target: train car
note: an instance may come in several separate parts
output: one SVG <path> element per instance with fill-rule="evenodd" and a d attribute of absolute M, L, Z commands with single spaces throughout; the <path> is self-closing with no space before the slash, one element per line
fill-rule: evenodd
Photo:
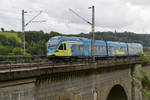
<path fill-rule="evenodd" d="M 77 56 L 84 57 L 91 56 L 91 40 L 85 39 L 87 38 L 73 37 L 61 37 L 57 36 L 59 37 L 54 37 L 49 40 L 47 44 L 47 51 L 48 51 L 47 55 L 50 56 L 65 56 L 63 57 L 74 56 L 72 57 Z M 95 48 L 94 55 L 97 56 L 105 56 L 107 55 L 106 44 L 104 41 L 95 41 L 94 46 L 95 44 Z"/>
<path fill-rule="evenodd" d="M 47 51 L 48 51 L 47 55 L 50 56 L 65 56 L 63 57 L 72 56 L 81 56 L 79 57 L 90 56 L 91 54 L 91 40 L 85 39 L 87 38 L 73 37 L 61 37 L 57 36 L 59 37 L 54 37 L 49 40 L 47 44 Z M 95 44 L 95 48 L 94 55 L 97 56 L 103 56 L 107 55 L 106 47 L 106 43 L 103 41 L 95 41 L 94 46 Z"/>
<path fill-rule="evenodd" d="M 57 37 L 52 37 L 47 43 L 47 52 L 48 50 L 47 56 L 67 57 L 90 57 L 91 55 L 91 40 L 85 38 L 75 37 L 67 37 L 55 36 Z M 114 56 L 125 56 L 136 55 L 140 52 L 143 53 L 143 49 L 141 44 L 135 43 L 129 43 L 115 42 L 107 41 L 95 40 L 94 45 L 94 55 L 97 57 Z"/>
<path fill-rule="evenodd" d="M 71 48 L 72 56 L 82 56 L 82 57 L 86 56 L 84 57 L 91 56 L 91 40 L 85 39 L 83 40 L 81 40 L 79 44 L 75 44 L 77 43 L 71 45 Z M 94 44 L 94 55 L 97 57 L 102 56 L 106 56 L 107 55 L 106 44 L 104 41 L 96 40 Z M 69 40 L 68 43 L 70 42 Z"/>
<path fill-rule="evenodd" d="M 67 42 L 67 39 L 63 37 L 59 36 L 55 37 L 52 37 L 49 41 L 48 39 L 47 48 L 47 52 L 48 50 L 47 56 L 71 56 L 71 50 L 70 46 Z M 68 38 L 68 39 L 73 41 L 75 39 L 72 39 Z"/>
<path fill-rule="evenodd" d="M 107 41 L 108 51 L 108 56 L 127 56 L 128 54 L 127 43 L 117 42 Z"/>
<path fill-rule="evenodd" d="M 127 43 L 128 47 L 128 54 L 131 55 L 137 55 L 138 53 L 142 53 L 143 55 L 143 46 L 141 44 L 137 43 Z"/>

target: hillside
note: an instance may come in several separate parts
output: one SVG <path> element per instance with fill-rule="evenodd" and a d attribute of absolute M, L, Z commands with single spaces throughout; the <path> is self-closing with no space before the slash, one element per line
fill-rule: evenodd
<path fill-rule="evenodd" d="M 18 35 L 17 33 L 4 32 L 0 32 L 0 55 L 8 55 L 17 54 L 21 54 L 21 43 L 22 45 L 21 39 Z"/>
<path fill-rule="evenodd" d="M 140 43 L 144 46 L 149 46 L 150 48 L 150 34 L 139 34 L 128 32 L 116 32 L 118 33 L 110 32 L 95 32 L 95 39 L 98 40 L 114 41 L 127 42 L 132 43 L 132 42 L 136 43 Z M 87 34 L 81 33 L 82 34 L 78 34 L 78 36 L 89 38 L 91 37 L 91 34 Z"/>
<path fill-rule="evenodd" d="M 6 46 L 6 45 L 14 47 L 19 46 L 20 46 L 21 42 L 22 42 L 20 37 L 19 37 L 17 33 L 4 32 L 0 32 L 0 44 Z"/>
<path fill-rule="evenodd" d="M 27 31 L 29 32 L 25 32 L 26 44 L 26 53 L 29 55 L 46 55 L 47 50 L 46 49 L 46 43 L 48 40 L 50 38 L 54 36 L 73 36 L 80 37 L 91 38 L 91 33 L 82 33 L 74 35 L 72 34 L 64 34 L 52 31 L 49 33 L 45 33 L 42 31 Z M 95 32 L 95 39 L 98 40 L 115 41 L 125 42 L 132 43 L 132 42 L 136 43 L 140 43 L 144 46 L 144 50 L 147 52 L 149 52 L 150 50 L 146 47 L 150 47 L 150 34 L 139 34 L 128 32 Z M 0 32 L 0 55 L 22 55 L 22 41 L 21 43 L 22 33 L 20 32 Z"/>

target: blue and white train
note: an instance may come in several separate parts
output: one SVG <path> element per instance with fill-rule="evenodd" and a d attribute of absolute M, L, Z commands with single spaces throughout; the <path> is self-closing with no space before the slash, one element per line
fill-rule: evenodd
<path fill-rule="evenodd" d="M 56 36 L 57 37 L 52 37 L 52 38 L 48 40 L 47 45 L 47 52 L 48 50 L 47 56 L 70 57 L 90 57 L 91 55 L 91 40 L 90 40 L 86 38 L 76 37 L 72 37 Z M 138 54 L 139 53 L 143 53 L 143 48 L 141 44 L 137 43 L 129 43 L 117 42 L 107 41 L 95 40 L 94 45 L 94 53 L 95 57 L 116 56 L 133 56 Z"/>

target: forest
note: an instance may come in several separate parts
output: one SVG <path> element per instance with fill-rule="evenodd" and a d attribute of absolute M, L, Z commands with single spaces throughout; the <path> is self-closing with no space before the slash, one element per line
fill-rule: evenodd
<path fill-rule="evenodd" d="M 87 33 L 71 34 L 65 34 L 53 31 L 49 32 L 50 33 L 45 33 L 42 31 L 27 31 L 25 32 L 26 46 L 26 55 L 46 55 L 47 52 L 46 47 L 46 43 L 48 40 L 49 39 L 54 36 L 71 36 L 80 37 L 91 38 L 91 33 Z M 113 32 L 110 31 L 106 32 L 95 32 L 95 38 L 96 40 L 113 41 L 129 43 L 140 43 L 144 46 L 144 50 L 147 51 L 149 51 L 150 43 L 150 34 L 138 34 L 131 32 Z M 4 29 L 1 29 L 0 36 L 0 55 L 23 55 L 23 50 L 22 33 L 20 32 L 16 32 L 12 30 L 10 31 L 4 31 Z"/>

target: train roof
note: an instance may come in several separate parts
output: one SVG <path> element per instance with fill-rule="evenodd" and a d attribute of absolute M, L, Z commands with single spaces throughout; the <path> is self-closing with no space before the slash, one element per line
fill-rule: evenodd
<path fill-rule="evenodd" d="M 56 36 L 49 39 L 52 40 L 62 40 L 60 39 L 65 40 L 89 40 L 87 38 L 81 37 L 72 37 L 60 36 Z"/>
<path fill-rule="evenodd" d="M 128 47 L 142 47 L 142 45 L 138 43 L 127 43 L 128 45 Z"/>
<path fill-rule="evenodd" d="M 50 42 L 56 42 L 68 40 L 66 41 L 81 41 L 85 43 L 86 44 L 90 44 L 91 42 L 91 40 L 86 38 L 80 37 L 74 37 L 60 36 L 56 36 L 51 38 L 47 41 Z M 142 45 L 138 43 L 129 43 L 117 42 L 107 41 L 107 45 L 110 46 L 126 47 L 127 47 L 128 44 L 128 47 L 142 47 Z M 106 42 L 101 40 L 95 40 L 95 44 L 98 44 L 96 45 L 100 44 L 105 46 L 106 44 Z"/>
<path fill-rule="evenodd" d="M 70 41 L 79 41 L 85 43 L 83 44 L 91 45 L 91 40 L 86 38 L 80 37 L 71 37 L 59 36 L 55 36 L 57 37 L 53 37 L 47 42 L 61 41 L 67 41 L 65 40 Z M 93 44 L 97 45 L 106 46 L 106 45 L 105 41 L 99 40 L 95 40 L 95 43 Z"/>
<path fill-rule="evenodd" d="M 127 44 L 122 42 L 117 42 L 107 41 L 107 45 L 110 46 L 114 46 L 123 47 L 127 47 Z"/>
<path fill-rule="evenodd" d="M 97 45 L 106 46 L 106 42 L 101 40 L 95 40 L 94 44 Z M 89 45 L 91 45 L 91 40 L 83 40 L 83 43 Z"/>

